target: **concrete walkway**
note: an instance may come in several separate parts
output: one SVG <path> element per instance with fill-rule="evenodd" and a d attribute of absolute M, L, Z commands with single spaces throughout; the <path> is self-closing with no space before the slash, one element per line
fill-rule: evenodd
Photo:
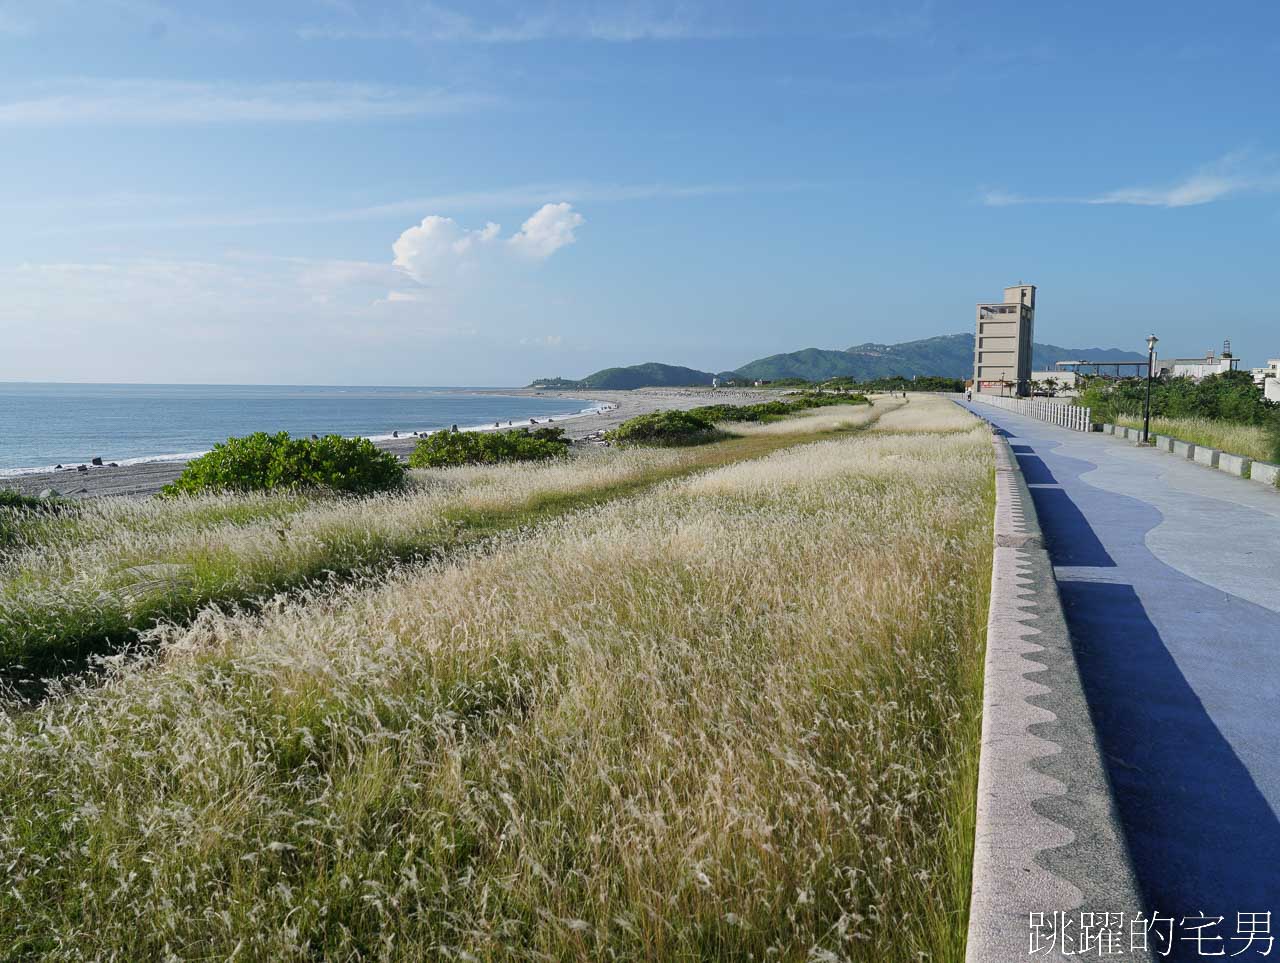
<path fill-rule="evenodd" d="M 1273 912 L 1274 933 L 1280 935 L 1280 618 L 1280 492 L 1108 436 L 1069 431 L 989 406 L 967 406 L 1006 432 L 1032 492 L 1059 585 L 1072 642 L 1134 866 L 1149 909 L 1177 919 L 1197 913 L 1226 917 L 1218 933 L 1234 937 L 1238 912 Z M 1176 947 L 1168 959 L 1181 959 L 1189 947 Z M 1242 946 L 1226 940 L 1228 954 Z"/>

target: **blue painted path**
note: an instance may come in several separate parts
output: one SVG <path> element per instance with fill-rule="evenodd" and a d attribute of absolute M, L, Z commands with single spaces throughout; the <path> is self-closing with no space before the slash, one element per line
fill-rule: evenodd
<path fill-rule="evenodd" d="M 1234 936 L 1239 912 L 1272 912 L 1273 930 L 1280 944 L 1280 626 L 1280 492 L 1110 436 L 1069 431 L 983 404 L 966 406 L 1007 433 L 1033 495 L 1059 586 L 1087 697 L 1116 798 L 1123 829 L 1148 906 L 1165 915 L 1205 914 L 1226 917 L 1220 933 Z M 1226 942 L 1228 955 L 1243 944 Z"/>

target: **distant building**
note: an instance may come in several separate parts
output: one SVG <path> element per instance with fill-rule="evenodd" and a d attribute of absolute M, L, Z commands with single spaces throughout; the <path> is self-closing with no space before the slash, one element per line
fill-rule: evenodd
<path fill-rule="evenodd" d="M 1051 391 L 1060 395 L 1074 395 L 1077 388 L 1078 377 L 1076 371 L 1064 370 L 1049 370 L 1045 371 L 1032 371 L 1031 378 L 1033 392 L 1047 393 Z"/>
<path fill-rule="evenodd" d="M 1203 358 L 1175 359 L 1158 359 L 1156 366 L 1156 374 L 1174 377 L 1186 377 L 1198 381 L 1208 376 L 1238 370 L 1239 360 L 1232 355 L 1230 341 L 1226 340 L 1221 355 L 1216 356 L 1212 350 L 1207 351 Z"/>
<path fill-rule="evenodd" d="M 974 369 L 974 389 L 981 393 L 1023 396 L 1030 395 L 1032 386 L 1031 372 L 1036 286 L 1022 283 L 1005 288 L 1003 302 L 977 305 Z"/>
<path fill-rule="evenodd" d="M 1262 389 L 1266 399 L 1271 401 L 1280 402 L 1280 359 L 1269 359 L 1265 367 L 1251 369 L 1255 384 Z"/>
<path fill-rule="evenodd" d="M 1265 367 L 1259 367 L 1251 369 L 1251 374 L 1256 385 L 1263 387 L 1267 379 L 1280 379 L 1280 359 L 1269 359 Z"/>

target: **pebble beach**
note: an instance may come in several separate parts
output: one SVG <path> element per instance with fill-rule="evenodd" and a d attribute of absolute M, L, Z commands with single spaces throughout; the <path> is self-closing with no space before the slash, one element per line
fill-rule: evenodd
<path fill-rule="evenodd" d="M 730 388 L 646 388 L 626 391 L 564 391 L 545 389 L 505 389 L 503 394 L 544 398 L 581 398 L 587 394 L 594 400 L 613 407 L 598 412 L 557 419 L 554 423 L 564 429 L 566 437 L 585 443 L 596 440 L 600 434 L 637 415 L 664 409 L 686 409 L 713 403 L 748 404 L 776 397 L 777 391 Z M 86 468 L 18 475 L 0 480 L 0 486 L 33 495 L 52 490 L 60 496 L 75 498 L 119 496 L 142 497 L 153 495 L 181 474 L 186 462 L 173 460 L 146 461 L 112 467 L 109 453 L 103 453 L 104 466 L 86 464 Z M 406 459 L 418 440 L 412 434 L 398 438 L 384 438 L 374 442 L 379 447 Z M 528 420 L 512 424 L 513 428 L 530 426 Z M 506 424 L 487 430 L 506 430 Z"/>

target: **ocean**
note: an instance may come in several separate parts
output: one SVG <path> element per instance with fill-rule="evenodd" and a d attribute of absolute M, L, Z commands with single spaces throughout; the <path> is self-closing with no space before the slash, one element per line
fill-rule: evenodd
<path fill-rule="evenodd" d="M 122 464 L 143 461 L 181 459 L 209 450 L 216 441 L 257 431 L 286 431 L 298 438 L 331 433 L 379 438 L 449 427 L 491 427 L 496 422 L 566 417 L 598 407 L 589 399 L 511 396 L 496 388 L 377 387 L 0 383 L 0 476 L 86 463 L 95 456 Z"/>

